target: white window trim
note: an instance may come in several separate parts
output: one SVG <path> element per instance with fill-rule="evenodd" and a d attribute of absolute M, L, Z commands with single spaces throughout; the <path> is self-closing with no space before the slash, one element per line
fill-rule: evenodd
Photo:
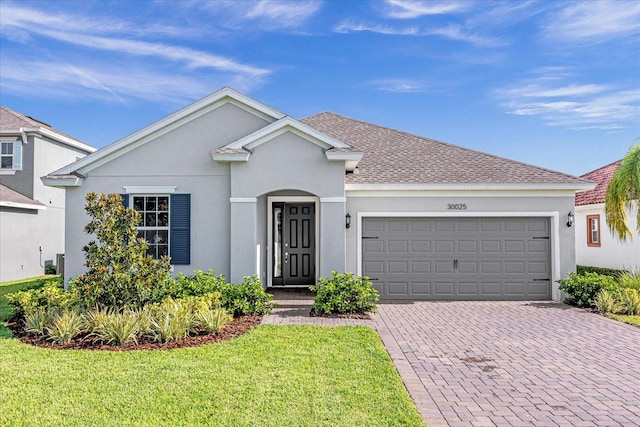
<path fill-rule="evenodd" d="M 318 208 L 320 199 L 314 196 L 267 196 L 267 274 L 266 281 L 268 289 L 272 287 L 273 262 L 273 255 L 272 251 L 273 245 L 273 203 L 277 203 L 281 202 L 288 203 L 306 203 L 310 202 L 314 203 L 315 207 L 315 278 L 317 282 L 319 275 L 320 233 L 320 213 Z"/>
<path fill-rule="evenodd" d="M 126 194 L 134 194 L 138 196 L 151 195 L 167 194 L 172 194 L 176 192 L 177 186 L 123 186 Z"/>
<path fill-rule="evenodd" d="M 463 217 L 501 218 L 512 217 L 545 217 L 550 219 L 550 231 L 551 295 L 552 300 L 556 301 L 560 299 L 560 292 L 555 284 L 557 280 L 561 280 L 560 273 L 560 213 L 557 211 L 553 212 L 445 212 L 358 212 L 356 224 L 357 254 L 356 260 L 357 264 L 357 275 L 362 276 L 362 229 L 363 219 L 367 217 L 427 217 L 440 218 Z"/>
<path fill-rule="evenodd" d="M 169 256 L 171 248 L 171 233 L 170 229 L 171 223 L 171 207 L 170 194 L 153 193 L 139 194 L 133 194 L 129 194 L 128 206 L 135 210 L 133 206 L 133 197 L 158 197 L 165 196 L 169 199 L 168 204 L 167 210 L 168 214 L 168 222 L 166 227 L 145 227 L 135 226 L 139 231 L 152 230 L 165 230 L 166 228 L 168 238 L 167 239 L 167 256 Z M 159 259 L 154 257 L 154 260 Z"/>

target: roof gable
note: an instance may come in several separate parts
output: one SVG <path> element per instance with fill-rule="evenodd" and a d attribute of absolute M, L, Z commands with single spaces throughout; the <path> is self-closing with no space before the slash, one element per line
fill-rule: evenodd
<path fill-rule="evenodd" d="M 79 149 L 88 153 L 96 152 L 95 148 L 88 145 L 75 138 L 68 135 L 54 128 L 48 124 L 13 110 L 7 107 L 0 107 L 0 136 L 5 135 L 22 135 L 25 143 L 26 141 L 26 133 L 36 133 L 47 137 L 63 144 Z"/>
<path fill-rule="evenodd" d="M 582 175 L 581 178 L 591 181 L 596 182 L 595 188 L 591 190 L 576 193 L 576 199 L 575 204 L 578 206 L 583 205 L 598 204 L 605 203 L 605 199 L 606 191 L 610 181 L 622 162 L 622 159 Z"/>
<path fill-rule="evenodd" d="M 139 130 L 105 147 L 90 155 L 54 172 L 50 177 L 58 175 L 68 175 L 74 173 L 84 174 L 134 149 L 195 119 L 228 103 L 232 104 L 244 110 L 263 118 L 268 121 L 275 121 L 285 116 L 282 113 L 228 87 L 225 87 Z"/>
<path fill-rule="evenodd" d="M 499 157 L 485 153 L 353 119 L 329 112 L 324 112 L 301 120 L 301 121 L 332 137 L 342 141 L 365 153 L 355 172 L 346 176 L 346 183 L 351 186 L 394 189 L 398 187 L 434 189 L 451 189 L 458 186 L 463 186 L 468 189 L 476 188 L 553 189 L 573 190 L 591 188 L 592 184 L 587 181 L 570 175 Z"/>

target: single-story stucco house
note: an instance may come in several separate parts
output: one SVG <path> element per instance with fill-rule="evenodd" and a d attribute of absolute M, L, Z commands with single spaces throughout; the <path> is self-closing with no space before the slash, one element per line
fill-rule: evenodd
<path fill-rule="evenodd" d="M 169 253 L 175 273 L 213 269 L 237 284 L 243 276 L 256 274 L 267 287 L 309 286 L 320 276 L 330 276 L 333 269 L 369 276 L 384 299 L 527 300 L 561 298 L 556 281 L 575 270 L 575 229 L 567 225 L 569 213 L 573 212 L 575 191 L 593 188 L 591 183 L 580 178 L 359 121 L 328 112 L 297 120 L 229 88 L 224 88 L 68 166 L 42 177 L 47 185 L 66 188 L 66 280 L 84 272 L 82 248 L 90 239 L 82 230 L 88 220 L 83 209 L 87 192 L 124 194 L 126 204 L 142 213 L 141 233 L 148 239 L 154 257 Z"/>
<path fill-rule="evenodd" d="M 591 190 L 576 193 L 576 221 L 576 259 L 578 265 L 599 267 L 623 270 L 635 270 L 640 271 L 640 237 L 635 232 L 634 224 L 637 224 L 637 200 L 633 201 L 634 209 L 627 209 L 627 223 L 634 234 L 632 238 L 625 241 L 619 240 L 610 230 L 606 223 L 605 208 L 605 197 L 607 188 L 614 174 L 621 164 L 622 159 L 582 175 L 581 178 L 595 182 L 596 186 Z"/>

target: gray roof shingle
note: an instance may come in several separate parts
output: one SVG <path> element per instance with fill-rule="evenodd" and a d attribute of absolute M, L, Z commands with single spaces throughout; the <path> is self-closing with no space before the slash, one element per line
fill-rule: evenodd
<path fill-rule="evenodd" d="M 505 184 L 555 184 L 586 185 L 588 181 L 563 173 L 507 159 L 462 147 L 349 118 L 330 112 L 324 112 L 300 120 L 304 123 L 363 152 L 364 156 L 358 165 L 357 172 L 346 176 L 346 184 Z"/>

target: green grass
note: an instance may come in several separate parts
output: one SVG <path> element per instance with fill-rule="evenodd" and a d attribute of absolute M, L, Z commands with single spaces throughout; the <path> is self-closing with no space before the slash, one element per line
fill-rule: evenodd
<path fill-rule="evenodd" d="M 124 352 L 53 350 L 31 347 L 13 339 L 0 339 L 0 394 L 2 398 L 0 425 L 155 426 L 205 425 L 216 426 L 424 426 L 377 334 L 367 327 L 336 327 L 263 325 L 234 340 L 197 347 L 165 351 L 136 351 Z"/>
<path fill-rule="evenodd" d="M 633 325 L 638 326 L 640 326 L 640 316 L 626 315 L 611 314 L 607 314 L 606 316 L 615 320 Z"/>

